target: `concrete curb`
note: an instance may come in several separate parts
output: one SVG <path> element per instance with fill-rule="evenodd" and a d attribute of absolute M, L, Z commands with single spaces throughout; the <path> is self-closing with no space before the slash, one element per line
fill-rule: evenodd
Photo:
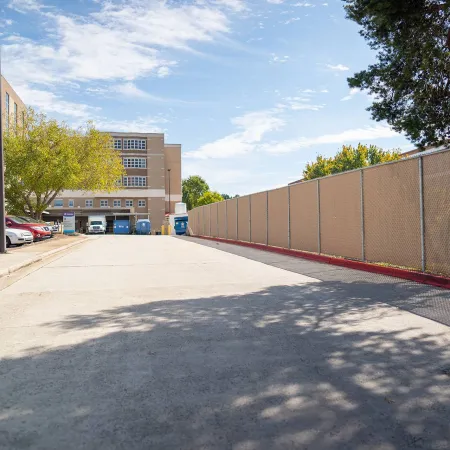
<path fill-rule="evenodd" d="M 310 260 L 352 269 L 385 275 L 416 282 L 435 286 L 441 288 L 450 289 L 450 278 L 426 273 L 412 271 L 410 270 L 392 267 L 388 267 L 375 264 L 318 254 L 305 252 L 298 250 L 287 249 L 260 244 L 241 241 L 231 240 L 204 236 L 194 235 L 193 237 L 207 240 L 220 242 L 267 251 Z"/>
<path fill-rule="evenodd" d="M 0 278 L 7 276 L 23 268 L 31 265 L 35 263 L 43 260 L 58 253 L 85 242 L 88 240 L 83 238 L 83 240 L 77 241 L 52 250 L 50 250 L 39 255 L 9 267 L 5 269 L 0 269 Z"/>

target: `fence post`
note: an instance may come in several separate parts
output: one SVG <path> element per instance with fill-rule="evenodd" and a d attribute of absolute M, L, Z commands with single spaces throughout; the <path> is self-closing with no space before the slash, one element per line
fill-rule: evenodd
<path fill-rule="evenodd" d="M 228 241 L 228 201 L 226 201 L 225 204 L 225 237 Z"/>
<path fill-rule="evenodd" d="M 317 192 L 318 212 L 318 252 L 320 255 L 321 251 L 321 225 L 320 203 L 320 181 L 318 178 L 317 183 Z"/>
<path fill-rule="evenodd" d="M 239 214 L 238 216 L 239 210 L 238 208 L 239 204 L 239 198 L 236 198 L 236 239 L 238 242 L 239 238 L 238 232 L 239 230 Z"/>
<path fill-rule="evenodd" d="M 290 200 L 290 185 L 288 185 L 288 249 L 291 249 L 291 219 Z"/>
<path fill-rule="evenodd" d="M 421 239 L 421 259 L 422 271 L 425 272 L 426 270 L 425 242 L 425 227 L 424 204 L 424 195 L 423 172 L 423 157 L 418 157 L 419 165 L 419 181 L 420 203 L 420 217 Z"/>
<path fill-rule="evenodd" d="M 211 232 L 211 205 L 208 205 L 209 213 L 209 237 L 212 237 Z"/>
<path fill-rule="evenodd" d="M 365 254 L 365 227 L 364 206 L 364 173 L 363 169 L 361 169 L 360 174 L 360 185 L 361 207 L 361 234 L 362 256 L 362 261 L 366 261 Z"/>
<path fill-rule="evenodd" d="M 219 237 L 220 232 L 219 234 L 220 229 L 219 224 L 219 203 L 217 203 L 216 208 L 217 215 L 216 213 L 217 219 L 216 232 L 218 239 Z"/>
<path fill-rule="evenodd" d="M 202 209 L 203 221 L 202 220 L 203 224 L 202 228 L 203 234 L 204 237 L 206 233 L 205 228 L 205 208 L 203 205 Z"/>
<path fill-rule="evenodd" d="M 268 246 L 269 242 L 269 191 L 266 191 L 266 246 Z"/>
<path fill-rule="evenodd" d="M 251 223 L 251 194 L 249 197 L 249 242 L 252 242 L 252 238 Z"/>

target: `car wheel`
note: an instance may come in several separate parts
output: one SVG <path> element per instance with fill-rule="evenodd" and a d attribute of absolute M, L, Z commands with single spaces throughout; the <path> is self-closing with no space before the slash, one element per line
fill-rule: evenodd
<path fill-rule="evenodd" d="M 9 237 L 7 235 L 6 240 L 6 245 L 8 249 L 11 245 L 11 242 Z"/>

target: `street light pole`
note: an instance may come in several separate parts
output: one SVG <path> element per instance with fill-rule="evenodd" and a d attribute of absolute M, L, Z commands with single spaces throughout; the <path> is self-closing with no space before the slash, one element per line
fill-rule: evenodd
<path fill-rule="evenodd" d="M 169 215 L 171 212 L 171 182 L 170 175 L 171 169 L 168 169 L 168 179 L 169 195 Z"/>
<path fill-rule="evenodd" d="M 6 237 L 5 214 L 5 199 L 4 176 L 4 172 L 5 168 L 4 166 L 3 143 L 3 125 L 2 127 L 3 120 L 2 105 L 3 107 L 2 90 L 2 81 L 1 58 L 1 47 L 0 49 L 0 253 L 6 253 Z"/>

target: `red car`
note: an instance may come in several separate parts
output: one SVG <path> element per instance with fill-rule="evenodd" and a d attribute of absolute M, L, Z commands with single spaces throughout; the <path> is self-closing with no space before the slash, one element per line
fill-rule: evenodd
<path fill-rule="evenodd" d="M 50 238 L 52 234 L 50 227 L 46 225 L 39 223 L 30 223 L 18 217 L 14 216 L 7 216 L 5 219 L 6 226 L 18 229 L 22 229 L 30 231 L 32 233 L 34 241 Z"/>

